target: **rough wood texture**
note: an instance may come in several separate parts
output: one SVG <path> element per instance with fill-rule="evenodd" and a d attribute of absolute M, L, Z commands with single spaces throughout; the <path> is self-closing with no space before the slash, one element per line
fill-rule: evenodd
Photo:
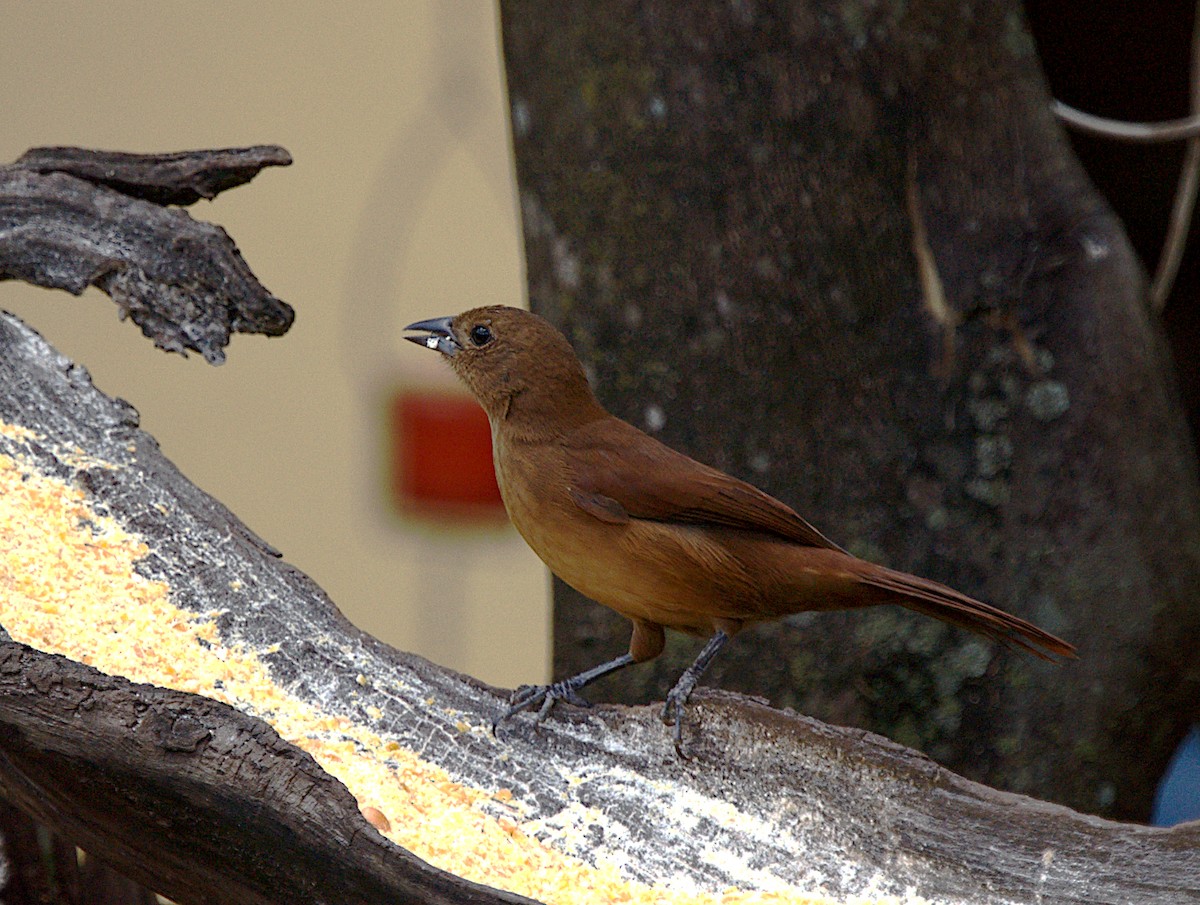
<path fill-rule="evenodd" d="M 212 364 L 221 363 L 232 332 L 282 335 L 293 323 L 293 309 L 266 291 L 246 265 L 232 240 L 219 226 L 192 219 L 185 211 L 161 205 L 188 203 L 250 180 L 263 166 L 290 164 L 290 158 L 282 148 L 268 147 L 159 155 L 136 155 L 68 148 L 34 149 L 0 171 L 0 280 L 15 279 L 79 294 L 90 284 L 102 289 L 161 348 L 176 352 L 197 351 Z"/>
<path fill-rule="evenodd" d="M 428 866 L 378 835 L 360 815 L 356 801 L 305 753 L 281 740 L 267 725 L 211 700 L 108 677 L 80 664 L 12 643 L 0 644 L 0 710 L 7 738 L 0 745 L 0 791 L 24 810 L 93 853 L 112 861 L 129 877 L 182 903 L 339 903 L 485 903 L 526 901 L 482 888 Z"/>
<path fill-rule="evenodd" d="M 190 151 L 162 154 L 138 154 L 63 147 L 47 147 L 30 149 L 15 162 L 14 166 L 44 174 L 59 172 L 74 176 L 88 182 L 107 186 L 122 194 L 162 205 L 191 205 L 202 198 L 210 200 L 223 191 L 250 182 L 265 166 L 286 166 L 292 163 L 291 155 L 279 145 L 215 150 Z"/>
<path fill-rule="evenodd" d="M 41 440 L 23 444 L 0 434 L 0 452 L 24 456 L 43 472 L 85 489 L 91 505 L 139 532 L 152 549 L 138 568 L 170 585 L 173 603 L 200 612 L 222 608 L 221 637 L 262 652 L 276 681 L 300 698 L 368 723 L 474 787 L 509 787 L 531 819 L 575 823 L 580 857 L 621 859 L 629 876 L 649 882 L 680 876 L 713 891 L 752 880 L 824 887 L 832 895 L 916 892 L 960 903 L 1030 902 L 1143 903 L 1200 901 L 1195 859 L 1200 825 L 1166 830 L 1120 825 L 976 785 L 885 739 L 856 730 L 838 729 L 723 692 L 699 693 L 689 729 L 690 761 L 677 760 L 657 707 L 569 709 L 536 731 L 524 717 L 507 726 L 500 739 L 461 730 L 460 722 L 484 726 L 503 708 L 503 694 L 370 639 L 349 625 L 320 590 L 174 469 L 137 425 L 133 409 L 96 391 L 83 373 L 10 315 L 0 320 L 0 420 L 38 430 Z M 90 667 L 0 641 L 0 792 L 136 879 L 185 903 L 514 901 L 432 869 L 376 836 L 343 787 L 261 721 L 207 699 L 105 676 Z"/>
<path fill-rule="evenodd" d="M 504 0 L 501 8 L 532 306 L 564 329 L 593 371 L 597 393 L 611 410 L 694 457 L 755 483 L 792 505 L 828 537 L 866 559 L 934 578 L 1037 623 L 1079 646 L 1080 662 L 1055 668 L 995 649 L 965 633 L 898 610 L 805 616 L 743 634 L 714 662 L 705 682 L 757 694 L 829 721 L 879 730 L 978 780 L 1108 815 L 1143 820 L 1172 749 L 1200 714 L 1200 502 L 1195 459 L 1158 326 L 1147 312 L 1142 274 L 1116 220 L 1088 186 L 1055 124 L 1017 0 L 909 0 L 594 4 L 556 0 Z M 628 623 L 559 586 L 556 590 L 555 673 L 568 676 L 614 655 L 628 644 Z M 696 652 L 693 643 L 678 638 L 661 660 L 606 681 L 595 697 L 640 702 L 661 696 Z"/>

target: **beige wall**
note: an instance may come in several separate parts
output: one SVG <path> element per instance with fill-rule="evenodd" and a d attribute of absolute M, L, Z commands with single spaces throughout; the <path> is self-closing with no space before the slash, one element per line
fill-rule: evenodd
<path fill-rule="evenodd" d="M 91 371 L 99 388 L 132 401 L 166 452 L 193 481 L 223 502 L 324 587 L 352 621 L 391 643 L 505 686 L 542 679 L 548 670 L 547 574 L 510 527 L 448 529 L 390 517 L 381 500 L 382 392 L 398 383 L 449 380 L 436 357 L 402 341 L 400 327 L 414 319 L 452 313 L 482 302 L 523 303 L 523 282 L 494 8 L 481 0 L 394 0 L 341 5 L 271 2 L 6 4 L 0 38 L 0 161 L 12 160 L 30 146 L 66 144 L 136 152 L 279 143 L 295 156 L 293 167 L 265 172 L 254 182 L 190 211 L 225 226 L 264 285 L 297 309 L 297 324 L 285 338 L 235 337 L 220 368 L 158 352 L 94 289 L 79 299 L 10 282 L 0 283 L 0 307 L 15 312 Z"/>

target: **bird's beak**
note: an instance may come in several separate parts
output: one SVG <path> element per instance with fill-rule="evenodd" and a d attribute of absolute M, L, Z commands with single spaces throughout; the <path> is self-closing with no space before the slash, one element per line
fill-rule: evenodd
<path fill-rule="evenodd" d="M 451 329 L 453 317 L 449 316 L 421 321 L 408 325 L 405 330 L 425 331 L 425 335 L 419 336 L 409 336 L 403 337 L 410 341 L 438 351 L 448 357 L 452 357 L 462 348 L 453 336 Z"/>

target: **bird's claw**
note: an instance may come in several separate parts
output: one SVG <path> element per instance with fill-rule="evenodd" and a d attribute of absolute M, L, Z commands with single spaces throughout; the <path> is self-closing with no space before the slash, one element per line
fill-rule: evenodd
<path fill-rule="evenodd" d="M 682 760 L 689 760 L 688 756 L 683 752 L 682 737 L 682 731 L 684 708 L 686 696 L 676 694 L 676 690 L 674 688 L 667 696 L 661 720 L 667 725 L 673 727 L 673 743 L 676 754 Z"/>
<path fill-rule="evenodd" d="M 523 685 L 515 690 L 510 700 L 510 707 L 492 723 L 493 736 L 498 726 L 521 711 L 538 707 L 535 724 L 541 724 L 556 704 L 561 701 L 579 707 L 591 707 L 590 703 L 579 694 L 577 687 L 567 679 L 550 685 Z"/>
<path fill-rule="evenodd" d="M 591 707 L 590 703 L 578 693 L 578 687 L 569 680 L 564 680 L 548 685 L 522 685 L 514 692 L 510 704 L 516 705 L 527 706 L 545 698 L 561 701 L 580 707 Z"/>

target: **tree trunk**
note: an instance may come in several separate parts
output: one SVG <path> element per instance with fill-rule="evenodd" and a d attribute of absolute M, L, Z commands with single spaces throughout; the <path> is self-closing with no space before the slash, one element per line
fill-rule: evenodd
<path fill-rule="evenodd" d="M 1117 222 L 1082 177 L 1053 121 L 1034 51 L 1015 0 L 891 0 L 863 6 L 808 0 L 769 4 L 505 0 L 501 6 L 532 305 L 566 331 L 581 354 L 607 407 L 688 454 L 747 479 L 792 505 L 832 539 L 865 558 L 939 580 L 1032 620 L 1078 645 L 1080 661 L 1055 667 L 995 648 L 955 629 L 897 610 L 799 617 L 744 633 L 712 667 L 707 682 L 756 694 L 835 723 L 865 727 L 922 750 L 970 778 L 1103 814 L 1143 820 L 1172 749 L 1200 713 L 1200 503 L 1194 457 L 1158 326 L 1145 309 L 1143 276 Z M 625 647 L 628 625 L 560 584 L 556 586 L 555 674 L 573 674 Z M 654 665 L 620 673 L 598 695 L 627 701 L 658 700 L 696 650 L 679 638 Z"/>

